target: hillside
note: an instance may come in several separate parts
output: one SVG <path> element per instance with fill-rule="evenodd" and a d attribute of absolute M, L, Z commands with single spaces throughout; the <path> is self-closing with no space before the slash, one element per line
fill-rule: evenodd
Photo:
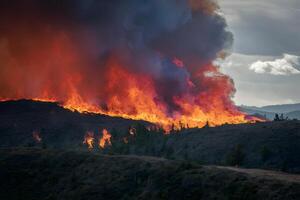
<path fill-rule="evenodd" d="M 265 112 L 276 113 L 287 113 L 295 111 L 300 110 L 300 103 L 296 104 L 289 104 L 275 105 L 271 105 L 259 107 L 253 106 L 240 106 L 243 108 L 254 110 Z"/>
<path fill-rule="evenodd" d="M 187 162 L 171 161 L 163 159 L 148 157 L 124 156 L 106 156 L 87 153 L 20 149 L 14 149 L 10 150 L 0 150 L 0 199 L 12 200 L 17 199 L 59 199 L 72 200 L 87 199 L 91 200 L 96 199 L 199 199 L 209 200 L 212 199 L 218 200 L 233 199 L 253 200 L 252 199 L 276 200 L 283 199 L 287 200 L 299 199 L 300 195 L 300 177 L 296 175 L 288 175 L 276 172 L 245 170 L 195 165 Z"/>
<path fill-rule="evenodd" d="M 287 116 L 291 119 L 300 119 L 300 111 L 295 111 L 287 113 Z"/>
<path fill-rule="evenodd" d="M 35 142 L 32 136 L 34 132 L 38 132 L 43 141 L 47 142 L 48 147 L 68 149 L 71 148 L 79 148 L 82 143 L 84 136 L 87 131 L 92 131 L 96 133 L 100 132 L 104 128 L 111 130 L 111 129 L 122 130 L 126 130 L 125 133 L 131 125 L 138 123 L 146 125 L 150 125 L 150 123 L 142 121 L 137 121 L 97 114 L 73 112 L 63 108 L 55 103 L 42 102 L 27 100 L 22 100 L 18 101 L 14 101 L 0 102 L 0 134 L 1 142 L 0 147 L 23 146 L 31 146 L 35 144 Z"/>
<path fill-rule="evenodd" d="M 289 121 L 285 122 L 271 122 L 252 124 L 230 125 L 221 127 L 192 130 L 186 130 L 183 134 L 177 135 L 171 135 L 166 146 L 170 148 L 173 147 L 173 155 L 178 158 L 194 160 L 208 164 L 214 164 L 223 165 L 232 164 L 230 160 L 232 156 L 239 152 L 242 156 L 241 161 L 236 163 L 245 167 L 256 168 L 260 168 L 277 169 L 296 173 L 300 173 L 300 123 L 297 121 Z"/>
<path fill-rule="evenodd" d="M 296 119 L 300 120 L 300 104 L 288 104 L 284 105 L 276 105 L 260 107 L 246 106 L 240 106 L 239 108 L 241 111 L 246 113 L 250 115 L 259 115 L 265 117 L 270 120 L 273 120 L 276 113 L 277 114 L 282 114 L 290 119 Z"/>
<path fill-rule="evenodd" d="M 106 128 L 111 132 L 112 136 L 111 141 L 112 145 L 101 150 L 96 143 L 94 148 L 90 151 L 108 154 L 144 155 L 168 158 L 178 160 L 187 160 L 200 163 L 218 165 L 238 165 L 249 168 L 258 168 L 278 170 L 294 173 L 300 173 L 300 121 L 271 122 L 251 124 L 229 125 L 214 128 L 188 129 L 177 132 L 176 131 L 169 135 L 164 135 L 160 130 L 149 130 L 144 126 L 150 123 L 139 121 L 127 120 L 120 118 L 89 114 L 82 114 L 64 109 L 52 103 L 47 103 L 27 101 L 19 101 L 17 102 L 4 102 L 0 103 L 0 148 L 23 147 L 35 147 L 40 148 L 88 151 L 87 146 L 83 142 L 86 131 L 91 130 L 95 131 L 97 137 L 101 135 L 101 129 Z M 33 131 L 39 130 L 43 142 L 37 143 L 33 138 Z M 130 135 L 127 128 L 133 125 L 136 129 L 136 135 Z"/>
<path fill-rule="evenodd" d="M 290 104 L 274 105 L 264 106 L 259 109 L 269 112 L 282 113 L 287 113 L 295 111 L 300 110 L 300 103 L 296 104 Z"/>
<path fill-rule="evenodd" d="M 273 120 L 276 113 L 272 112 L 269 112 L 261 110 L 260 109 L 256 107 L 251 107 L 241 106 L 240 105 L 239 110 L 250 115 L 258 115 L 264 117 L 269 120 Z"/>

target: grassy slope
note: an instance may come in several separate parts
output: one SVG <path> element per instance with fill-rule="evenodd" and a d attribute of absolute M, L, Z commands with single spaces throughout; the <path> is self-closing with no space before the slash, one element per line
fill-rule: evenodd
<path fill-rule="evenodd" d="M 279 175 L 287 178 L 275 178 L 278 176 L 271 176 L 245 171 L 241 171 L 223 168 L 213 167 L 203 167 L 187 163 L 149 157 L 125 156 L 106 156 L 89 153 L 68 152 L 31 149 L 16 149 L 12 150 L 0 150 L 0 199 L 29 199 L 33 200 L 38 199 L 69 199 L 73 200 L 80 199 L 187 199 L 275 199 L 299 199 L 300 195 L 300 185 L 298 176 L 292 176 L 288 177 L 283 174 Z"/>
<path fill-rule="evenodd" d="M 187 130 L 183 134 L 171 135 L 167 142 L 166 148 L 173 148 L 173 157 L 177 158 L 202 161 L 207 164 L 226 164 L 226 159 L 237 145 L 241 145 L 244 156 L 242 166 L 252 168 L 262 168 L 275 169 L 292 172 L 293 173 L 300 173 L 300 121 L 288 121 L 286 122 L 272 122 L 252 124 L 230 125 L 214 128 Z M 263 149 L 267 150 L 268 152 L 264 159 L 262 158 L 263 154 Z"/>

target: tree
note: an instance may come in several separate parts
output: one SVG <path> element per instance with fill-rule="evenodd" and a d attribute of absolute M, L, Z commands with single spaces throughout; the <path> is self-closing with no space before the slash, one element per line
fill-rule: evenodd
<path fill-rule="evenodd" d="M 275 116 L 274 121 L 287 121 L 288 119 L 288 117 L 284 117 L 284 114 L 280 114 L 280 117 L 279 114 L 276 113 Z"/>
<path fill-rule="evenodd" d="M 281 114 L 280 117 L 280 121 L 284 121 L 285 119 L 283 114 Z"/>
<path fill-rule="evenodd" d="M 271 151 L 267 148 L 268 147 L 264 145 L 261 149 L 260 154 L 261 152 L 261 159 L 264 163 L 265 162 L 269 159 L 271 155 Z"/>
<path fill-rule="evenodd" d="M 203 128 L 210 128 L 210 125 L 208 120 Z"/>
<path fill-rule="evenodd" d="M 276 113 L 275 116 L 274 121 L 280 121 L 279 115 Z"/>
<path fill-rule="evenodd" d="M 227 157 L 226 162 L 228 165 L 233 166 L 238 166 L 242 165 L 243 162 L 245 158 L 245 154 L 244 154 L 242 145 L 238 144 L 230 153 Z"/>

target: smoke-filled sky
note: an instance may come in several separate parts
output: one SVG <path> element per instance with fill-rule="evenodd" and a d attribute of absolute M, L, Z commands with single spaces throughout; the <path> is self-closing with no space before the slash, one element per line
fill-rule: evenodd
<path fill-rule="evenodd" d="M 234 34 L 233 54 L 227 58 L 223 65 L 222 70 L 234 79 L 237 92 L 234 99 L 237 104 L 256 105 L 260 106 L 270 104 L 296 103 L 300 102 L 300 38 L 300 0 L 288 0 L 284 1 L 280 0 L 249 0 L 245 1 L 237 0 L 218 0 L 223 14 L 229 24 L 229 28 Z"/>
<path fill-rule="evenodd" d="M 122 110 L 134 106 L 124 113 L 140 113 L 136 107 L 137 96 L 146 96 L 159 112 L 162 106 L 166 116 L 187 115 L 187 105 L 196 105 L 204 114 L 229 111 L 230 117 L 235 110 L 231 98 L 235 91 L 230 77 L 235 81 L 237 92 L 234 98 L 236 104 L 259 105 L 300 102 L 300 94 L 297 89 L 300 82 L 300 51 L 299 0 L 284 1 L 274 0 L 259 1 L 219 0 L 220 11 L 214 0 L 126 0 L 63 0 L 59 1 L 45 0 L 9 0 L 0 2 L 0 97 L 5 99 L 14 98 L 52 98 L 65 102 L 74 101 L 86 104 L 100 106 L 102 110 Z M 214 61 L 224 57 L 231 50 L 233 54 L 221 62 L 221 70 L 230 76 L 226 76 L 219 72 L 219 67 L 211 65 Z M 149 113 L 156 113 L 151 109 L 142 107 Z M 132 97 L 131 101 L 124 101 L 128 96 Z"/>
<path fill-rule="evenodd" d="M 150 121 L 167 125 L 174 121 L 188 123 L 194 127 L 203 125 L 208 121 L 212 124 L 217 125 L 228 123 L 242 123 L 250 119 L 238 110 L 232 100 L 235 90 L 232 79 L 220 72 L 219 66 L 214 65 L 214 61 L 225 57 L 232 47 L 233 35 L 228 29 L 226 21 L 219 11 L 218 6 L 214 0 L 88 0 L 5 0 L 0 2 L 0 100 L 15 99 L 21 98 L 58 101 L 68 108 Z"/>

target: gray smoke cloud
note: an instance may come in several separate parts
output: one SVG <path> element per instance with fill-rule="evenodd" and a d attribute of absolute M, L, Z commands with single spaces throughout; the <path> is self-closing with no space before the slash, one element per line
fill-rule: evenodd
<path fill-rule="evenodd" d="M 103 90 L 106 84 L 104 80 L 97 81 L 100 75 L 105 73 L 108 67 L 107 62 L 112 55 L 116 56 L 126 70 L 133 73 L 147 74 L 154 80 L 158 101 L 168 105 L 170 112 L 179 109 L 174 101 L 174 97 L 181 97 L 191 92 L 187 79 L 195 80 L 198 71 L 204 66 L 210 64 L 217 58 L 219 53 L 231 47 L 233 39 L 232 34 L 226 30 L 226 21 L 214 11 L 209 9 L 211 1 L 205 0 L 192 1 L 184 0 L 94 0 L 62 0 L 58 1 L 48 0 L 12 0 L 0 2 L 0 11 L 1 15 L 0 24 L 0 38 L 6 41 L 9 54 L 16 59 L 25 71 L 28 66 L 19 58 L 31 47 L 18 42 L 22 40 L 32 40 L 32 45 L 41 45 L 36 48 L 42 51 L 45 47 L 35 38 L 36 33 L 46 37 L 53 37 L 57 34 L 63 33 L 67 36 L 74 46 L 81 50 L 81 55 L 84 59 L 85 65 L 78 67 L 82 75 L 86 80 L 84 84 L 90 84 L 91 91 Z M 196 82 L 192 93 L 199 93 L 208 87 L 200 81 Z M 182 60 L 186 67 L 178 67 L 171 61 L 175 58 Z M 3 77 L 10 68 L 2 64 L 2 71 Z M 64 81 L 56 77 L 54 82 Z M 230 95 L 224 94 L 226 98 L 230 99 Z M 6 96 L 2 92 L 0 96 Z M 26 88 L 27 92 L 31 88 Z M 29 84 L 24 83 L 25 87 Z"/>

